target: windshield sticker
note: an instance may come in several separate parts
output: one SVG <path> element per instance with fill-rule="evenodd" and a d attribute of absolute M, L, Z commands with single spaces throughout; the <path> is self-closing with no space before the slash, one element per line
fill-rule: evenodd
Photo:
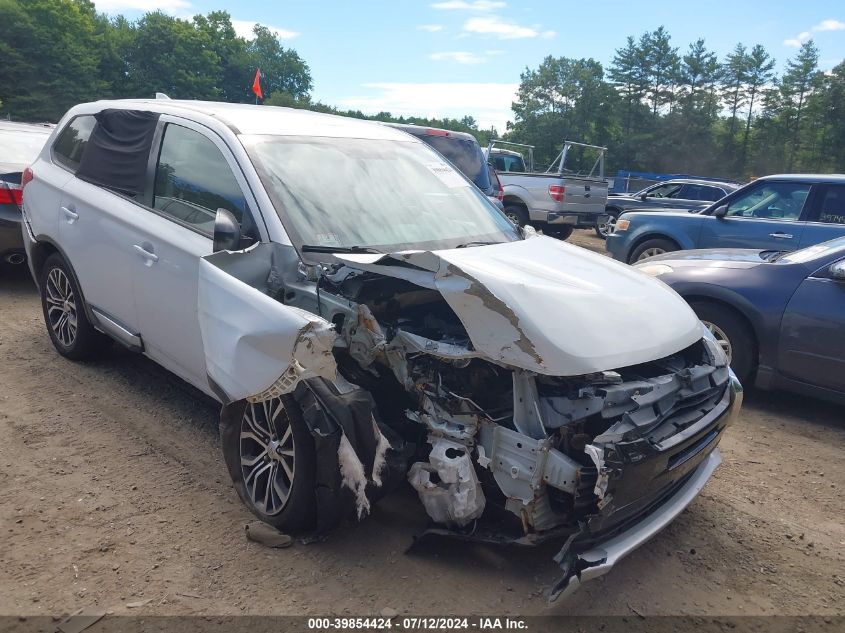
<path fill-rule="evenodd" d="M 315 236 L 317 241 L 320 245 L 333 246 L 340 246 L 341 242 L 337 235 L 333 233 L 319 233 Z"/>
<path fill-rule="evenodd" d="M 430 163 L 425 166 L 445 185 L 450 188 L 468 187 L 469 183 L 462 178 L 454 169 L 443 163 Z"/>

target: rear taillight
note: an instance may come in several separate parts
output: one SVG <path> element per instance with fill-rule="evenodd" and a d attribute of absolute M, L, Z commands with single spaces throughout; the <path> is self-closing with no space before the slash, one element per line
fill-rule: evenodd
<path fill-rule="evenodd" d="M 21 182 L 21 190 L 30 182 L 34 179 L 34 175 L 33 171 L 30 167 L 26 167 L 22 173 Z"/>
<path fill-rule="evenodd" d="M 18 206 L 22 205 L 22 188 L 17 185 L 0 181 L 0 204 L 14 204 Z"/>
<path fill-rule="evenodd" d="M 550 185 L 548 189 L 550 197 L 557 202 L 563 202 L 565 197 L 565 186 L 559 185 Z"/>

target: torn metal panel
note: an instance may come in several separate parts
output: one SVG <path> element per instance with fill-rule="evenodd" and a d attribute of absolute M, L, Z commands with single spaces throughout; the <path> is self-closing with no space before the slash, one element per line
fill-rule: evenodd
<path fill-rule="evenodd" d="M 664 357 L 697 342 L 701 335 L 699 321 L 681 297 L 667 292 L 663 284 L 624 265 L 547 236 L 476 248 L 380 255 L 337 255 L 351 267 L 407 280 L 426 288 L 436 287 L 464 325 L 476 351 L 494 362 L 551 376 L 574 376 L 616 369 Z M 400 262 L 415 267 L 393 265 Z"/>
<path fill-rule="evenodd" d="M 208 258 L 202 258 L 199 263 L 198 314 L 208 375 L 231 402 L 253 396 L 287 393 L 302 379 L 317 376 L 333 379 L 337 370 L 331 351 L 336 335 L 330 323 L 306 311 L 284 305 L 221 268 Z"/>

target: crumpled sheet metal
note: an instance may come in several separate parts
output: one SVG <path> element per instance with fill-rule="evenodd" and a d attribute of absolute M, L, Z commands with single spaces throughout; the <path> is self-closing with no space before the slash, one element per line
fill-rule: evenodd
<path fill-rule="evenodd" d="M 199 264 L 198 312 L 208 375 L 231 401 L 292 389 L 298 380 L 316 376 L 333 380 L 337 371 L 332 350 L 336 335 L 331 323 L 304 310 L 282 304 L 202 258 Z M 294 381 L 284 374 L 295 362 L 302 368 Z M 276 384 L 281 379 L 285 384 Z"/>
<path fill-rule="evenodd" d="M 499 364 L 554 376 L 575 376 L 609 370 L 664 357 L 699 340 L 700 326 L 697 317 L 680 297 L 666 292 L 662 283 L 622 264 L 609 263 L 604 257 L 551 238 L 539 237 L 533 239 L 475 248 L 434 251 L 419 251 L 391 254 L 342 254 L 336 256 L 351 267 L 409 281 L 423 287 L 438 290 L 459 318 L 478 353 Z"/>

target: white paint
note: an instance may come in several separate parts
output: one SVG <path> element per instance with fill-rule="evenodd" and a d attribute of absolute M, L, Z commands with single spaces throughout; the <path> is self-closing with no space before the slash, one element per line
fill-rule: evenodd
<path fill-rule="evenodd" d="M 336 373 L 336 366 L 331 351 L 336 335 L 330 323 L 306 311 L 282 304 L 229 274 L 203 258 L 199 261 L 198 316 L 208 375 L 235 401 L 265 392 L 275 385 L 295 360 L 304 370 L 298 374 L 299 380 L 319 375 L 332 381 Z"/>
<path fill-rule="evenodd" d="M 391 276 L 402 276 L 403 268 L 378 265 L 389 257 L 434 271 L 433 278 L 420 271 L 410 271 L 429 287 L 434 284 L 461 320 L 477 353 L 502 364 L 554 376 L 569 376 L 605 371 L 662 358 L 685 348 L 702 338 L 698 319 L 686 303 L 666 285 L 626 265 L 559 240 L 541 236 L 532 239 L 496 245 L 430 252 L 416 252 L 383 256 L 363 255 L 338 255 L 351 266 Z"/>
<path fill-rule="evenodd" d="M 356 502 L 357 516 L 359 520 L 370 512 L 370 504 L 366 494 L 367 480 L 363 465 L 354 450 L 346 435 L 342 433 L 338 449 L 338 459 L 342 480 L 341 485 L 350 489 L 356 495 Z"/>

